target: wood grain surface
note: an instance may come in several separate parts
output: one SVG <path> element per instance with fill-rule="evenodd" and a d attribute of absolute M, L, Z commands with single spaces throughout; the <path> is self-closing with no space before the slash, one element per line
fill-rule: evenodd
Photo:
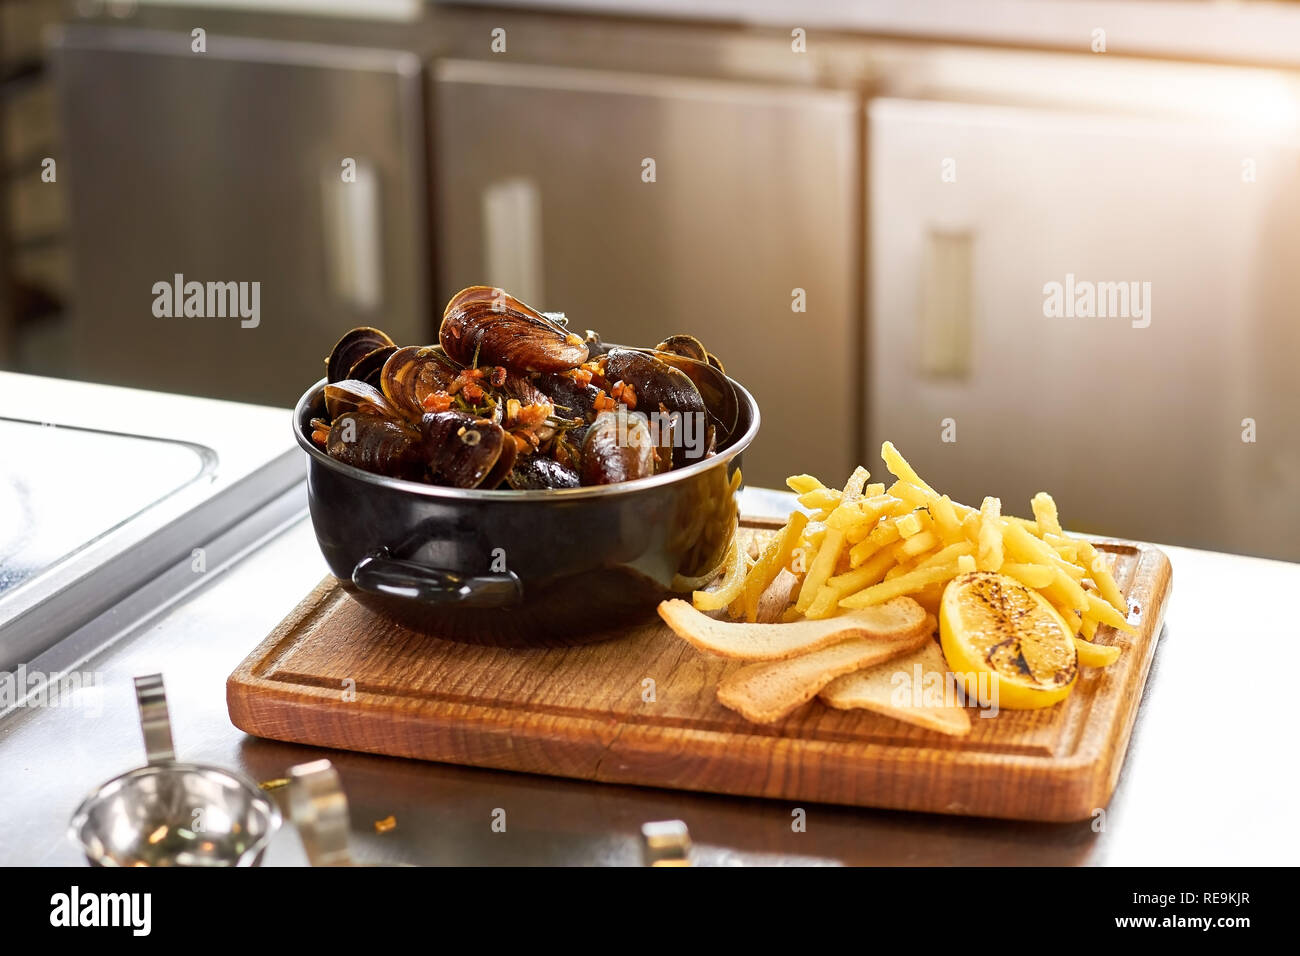
<path fill-rule="evenodd" d="M 1042 821 L 1080 821 L 1106 805 L 1115 787 L 1160 631 L 1172 571 L 1166 555 L 1150 545 L 1098 540 L 1098 548 L 1116 555 L 1115 577 L 1130 603 L 1135 636 L 1101 627 L 1096 641 L 1125 648 L 1118 662 L 1103 670 L 1085 667 L 1071 696 L 1052 708 L 985 716 L 971 708 L 971 735 L 955 739 L 864 711 L 836 711 L 815 700 L 776 725 L 754 726 L 716 701 L 716 684 L 736 663 L 701 653 L 674 636 L 658 619 L 598 643 L 569 648 L 513 649 L 474 646 L 418 636 L 354 603 L 332 576 L 321 583 L 241 664 L 227 680 L 227 702 L 232 723 L 253 735 L 304 744 L 583 779 L 805 801 Z M 765 534 L 763 522 L 745 522 L 750 534 Z"/>

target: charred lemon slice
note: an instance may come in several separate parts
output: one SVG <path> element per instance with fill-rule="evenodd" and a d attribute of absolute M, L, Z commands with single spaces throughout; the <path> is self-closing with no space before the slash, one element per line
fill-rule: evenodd
<path fill-rule="evenodd" d="M 1050 706 L 1068 695 L 1078 674 L 1077 652 L 1072 635 L 1061 616 L 1045 598 L 1013 578 L 998 573 L 977 571 L 956 576 L 944 590 L 939 615 L 941 644 L 948 666 L 957 674 L 987 673 L 996 687 L 998 707 L 1009 709 L 1032 709 Z"/>

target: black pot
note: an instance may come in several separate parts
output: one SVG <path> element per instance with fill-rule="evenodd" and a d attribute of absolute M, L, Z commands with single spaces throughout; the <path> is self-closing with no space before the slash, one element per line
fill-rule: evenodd
<path fill-rule="evenodd" d="M 679 579 L 703 576 L 720 564 L 738 512 L 731 480 L 759 427 L 759 410 L 751 394 L 734 382 L 741 415 L 732 438 L 713 456 L 650 478 L 606 486 L 534 491 L 457 489 L 389 478 L 352 467 L 331 458 L 310 441 L 311 418 L 324 415 L 323 379 L 303 394 L 294 412 L 294 435 L 309 457 L 308 482 L 310 511 L 318 543 L 332 573 L 358 602 L 406 627 L 439 638 L 507 646 L 554 645 L 600 640 L 614 630 L 652 617 L 658 601 L 689 588 Z"/>

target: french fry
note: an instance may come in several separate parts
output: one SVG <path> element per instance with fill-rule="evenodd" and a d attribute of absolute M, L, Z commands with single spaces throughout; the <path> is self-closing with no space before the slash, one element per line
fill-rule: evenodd
<path fill-rule="evenodd" d="M 1000 573 L 1009 575 L 1028 587 L 1036 590 L 1048 587 L 1055 578 L 1055 571 L 1051 566 L 1032 564 L 1004 563 L 1000 569 Z"/>
<path fill-rule="evenodd" d="M 931 502 L 930 512 L 934 520 L 936 530 L 946 545 L 952 545 L 963 539 L 961 528 L 961 521 L 958 517 L 952 502 L 945 494 Z"/>
<path fill-rule="evenodd" d="M 863 489 L 871 475 L 863 466 L 857 466 L 846 483 L 841 496 L 845 502 L 854 500 L 863 496 Z"/>
<path fill-rule="evenodd" d="M 850 565 L 855 568 L 863 564 L 881 549 L 894 542 L 899 540 L 900 536 L 896 523 L 889 522 L 880 525 L 873 529 L 863 541 L 855 545 L 850 551 Z"/>
<path fill-rule="evenodd" d="M 1065 610 L 1057 608 L 1071 632 L 1071 635 L 1077 637 L 1081 630 L 1082 626 L 1082 619 L 1075 611 Z"/>
<path fill-rule="evenodd" d="M 1073 564 L 1079 564 L 1079 542 L 1073 540 L 1060 535 L 1050 533 L 1043 536 L 1043 540 L 1051 546 L 1066 561 Z"/>
<path fill-rule="evenodd" d="M 1059 569 L 1076 581 L 1082 580 L 1084 570 L 1066 562 L 1048 544 L 1036 537 L 1022 524 L 1012 521 L 1005 521 L 1003 529 L 1003 546 L 1018 563 L 1046 564 Z"/>
<path fill-rule="evenodd" d="M 1096 645 L 1077 636 L 1074 640 L 1079 662 L 1082 666 L 1104 667 L 1114 663 L 1119 657 L 1121 653 L 1121 648 L 1113 645 Z"/>
<path fill-rule="evenodd" d="M 1079 552 L 1080 560 L 1096 585 L 1103 598 L 1122 614 L 1127 613 L 1127 605 L 1114 578 L 1104 563 L 1104 559 L 1090 542 L 1079 541 Z"/>
<path fill-rule="evenodd" d="M 1087 594 L 1075 579 L 1058 566 L 1053 566 L 1055 578 L 1049 589 L 1057 596 L 1059 605 L 1070 610 L 1084 611 L 1089 605 L 1089 599 Z"/>
<path fill-rule="evenodd" d="M 801 474 L 787 478 L 787 486 L 798 495 L 801 495 L 819 489 L 825 489 L 826 487 L 821 481 L 813 476 L 805 474 Z"/>
<path fill-rule="evenodd" d="M 901 564 L 897 563 L 887 571 L 883 580 L 889 581 L 909 572 L 914 568 L 910 562 Z"/>
<path fill-rule="evenodd" d="M 897 450 L 891 442 L 887 441 L 882 444 L 881 457 L 890 473 L 900 480 L 912 485 L 934 497 L 938 496 L 934 489 L 924 482 L 912 467 Z"/>
<path fill-rule="evenodd" d="M 846 541 L 851 547 L 857 545 L 869 536 L 876 526 L 865 521 L 850 527 L 846 530 Z"/>
<path fill-rule="evenodd" d="M 977 570 L 976 562 L 972 554 L 962 554 L 957 559 L 956 566 L 959 573 L 965 574 L 973 572 Z"/>
<path fill-rule="evenodd" d="M 882 483 L 872 483 L 865 486 L 862 493 L 866 497 L 873 497 L 885 493 L 885 485 Z"/>
<path fill-rule="evenodd" d="M 938 497 L 900 479 L 886 490 L 887 494 L 908 502 L 914 508 L 927 507 Z"/>
<path fill-rule="evenodd" d="M 938 537 L 933 531 L 927 530 L 906 539 L 893 549 L 894 556 L 901 562 L 915 558 L 939 546 L 941 542 Z"/>
<path fill-rule="evenodd" d="M 994 497 L 985 497 L 980 510 L 980 524 L 978 536 L 978 546 L 976 556 L 977 565 L 981 570 L 995 572 L 1002 566 L 1004 560 L 1002 540 L 1001 501 Z"/>
<path fill-rule="evenodd" d="M 1048 534 L 1062 535 L 1063 533 L 1054 499 L 1045 492 L 1038 492 L 1031 500 L 1031 505 L 1039 535 L 1044 537 Z"/>
<path fill-rule="evenodd" d="M 882 550 L 860 567 L 828 579 L 826 586 L 837 592 L 841 598 L 870 586 L 880 583 L 884 579 L 884 575 L 896 564 L 892 554 L 887 551 Z"/>
<path fill-rule="evenodd" d="M 951 564 L 961 557 L 973 555 L 975 546 L 969 542 L 963 540 L 947 546 L 926 557 L 917 563 L 916 569 L 920 569 L 940 565 Z M 970 570 L 975 570 L 974 564 Z"/>
<path fill-rule="evenodd" d="M 922 589 L 928 585 L 949 580 L 957 574 L 957 564 L 937 566 L 919 570 L 912 570 L 846 597 L 840 601 L 840 608 L 857 608 L 866 607 L 881 603 L 892 598 L 913 593 Z"/>
<path fill-rule="evenodd" d="M 865 524 L 868 532 L 883 515 L 889 510 L 894 499 L 883 495 L 870 498 L 861 498 L 843 503 L 825 519 L 828 527 L 848 531 Z"/>
<path fill-rule="evenodd" d="M 798 496 L 797 500 L 802 507 L 812 510 L 821 510 L 828 511 L 837 507 L 841 502 L 841 492 L 833 489 L 822 488 L 813 490 Z"/>
<path fill-rule="evenodd" d="M 826 581 L 834 570 L 841 550 L 845 545 L 844 532 L 834 529 L 827 529 L 820 548 L 808 569 L 795 604 L 796 610 L 804 612 L 810 607 L 820 588 Z"/>
<path fill-rule="evenodd" d="M 1091 642 L 1094 638 L 1099 625 L 1097 620 L 1092 617 L 1084 617 L 1083 626 L 1081 632 L 1081 638 Z"/>
<path fill-rule="evenodd" d="M 899 533 L 902 538 L 907 538 L 917 534 L 924 530 L 925 526 L 921 517 L 922 512 L 918 511 L 913 511 L 898 518 L 896 523 L 898 528 Z"/>
<path fill-rule="evenodd" d="M 1125 616 L 1098 595 L 1084 592 L 1085 596 L 1084 613 L 1097 619 L 1101 624 L 1105 624 L 1130 633 L 1136 633 L 1136 628 L 1129 624 Z"/>
<path fill-rule="evenodd" d="M 804 618 L 811 620 L 819 620 L 831 617 L 839 613 L 837 591 L 824 583 L 819 589 L 813 601 L 804 614 Z"/>
<path fill-rule="evenodd" d="M 807 515 L 797 511 L 792 513 L 785 527 L 771 539 L 764 551 L 745 579 L 741 600 L 743 614 L 747 621 L 753 622 L 757 620 L 757 612 L 760 597 L 787 564 L 795 546 L 799 540 L 808 521 Z"/>

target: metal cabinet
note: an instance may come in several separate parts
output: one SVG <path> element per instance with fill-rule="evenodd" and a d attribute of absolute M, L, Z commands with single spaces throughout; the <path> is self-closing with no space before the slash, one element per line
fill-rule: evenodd
<path fill-rule="evenodd" d="M 1284 135 L 1201 120 L 882 99 L 869 106 L 870 330 L 866 351 L 871 410 L 866 433 L 871 448 L 890 437 L 936 485 L 973 504 L 993 493 L 1008 511 L 1027 514 L 1029 497 L 1043 488 L 1055 493 L 1066 521 L 1080 530 L 1300 559 L 1300 511 L 1293 502 L 1300 479 L 1300 378 L 1294 372 L 1300 337 L 1294 314 L 1300 277 L 1295 270 L 1300 179 L 1296 142 Z M 1135 283 L 1147 293 L 1146 317 L 1125 313 L 1101 283 Z M 1053 281 L 1075 292 L 1075 315 L 1049 316 Z M 1090 313 L 1082 283 L 1094 283 L 1096 299 Z"/>
<path fill-rule="evenodd" d="M 702 339 L 755 394 L 762 408 L 763 428 L 744 465 L 747 482 L 777 485 L 792 471 L 813 471 L 832 480 L 846 476 L 857 456 L 860 426 L 860 99 L 849 92 L 494 62 L 450 60 L 437 65 L 432 95 L 440 300 L 463 286 L 483 282 L 510 288 L 539 308 L 565 311 L 576 329 L 596 328 L 607 341 L 652 345 L 671 333 L 689 332 Z"/>
<path fill-rule="evenodd" d="M 381 325 L 401 341 L 424 341 L 433 333 L 428 298 L 429 253 L 422 64 L 413 53 L 209 34 L 204 52 L 195 52 L 189 34 L 87 25 L 66 27 L 55 48 L 66 156 L 59 161 L 71 188 L 71 231 L 76 290 L 69 374 L 88 379 L 255 402 L 289 405 L 322 370 L 321 359 L 344 329 L 359 323 Z M 154 314 L 155 283 L 172 283 L 176 275 L 201 283 L 260 283 L 257 327 L 219 316 L 159 317 Z M 344 181 L 344 162 L 355 160 L 355 175 Z"/>

